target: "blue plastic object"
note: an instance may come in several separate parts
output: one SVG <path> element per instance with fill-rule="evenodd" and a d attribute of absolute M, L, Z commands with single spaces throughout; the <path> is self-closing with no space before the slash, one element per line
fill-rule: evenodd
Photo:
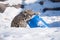
<path fill-rule="evenodd" d="M 28 23 L 30 27 L 30 28 L 41 27 L 48 27 L 48 25 L 42 18 L 37 15 L 35 15 L 31 20 L 30 19 Z M 41 21 L 43 23 L 42 26 L 38 25 L 38 21 L 39 23 Z"/>

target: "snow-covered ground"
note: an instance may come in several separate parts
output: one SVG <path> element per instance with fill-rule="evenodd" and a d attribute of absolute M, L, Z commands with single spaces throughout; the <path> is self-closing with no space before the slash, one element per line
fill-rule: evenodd
<path fill-rule="evenodd" d="M 60 40 L 60 29 L 54 28 L 33 28 L 31 29 L 32 28 L 27 29 L 23 28 L 24 29 L 20 28 L 7 28 L 3 29 L 5 28 L 0 28 L 0 40 Z"/>
<path fill-rule="evenodd" d="M 11 22 L 16 15 L 19 15 L 17 14 L 23 10 L 24 9 L 18 8 L 20 9 L 17 9 L 13 7 L 7 7 L 5 11 L 3 12 L 5 13 L 0 13 L 0 40 L 60 40 L 60 11 L 49 11 L 43 12 L 43 10 L 42 12 L 43 8 L 48 7 L 48 8 L 52 7 L 50 8 L 56 7 L 60 7 L 60 4 L 59 6 L 60 3 L 54 3 L 53 3 L 48 0 L 43 0 L 44 1 L 44 5 L 40 5 L 38 2 L 42 0 L 27 0 L 25 2 L 25 9 L 31 9 L 36 12 L 40 12 L 41 14 L 40 15 L 47 24 L 48 22 L 49 27 L 47 28 L 28 28 L 30 27 L 26 28 L 12 28 L 10 27 L 11 23 Z M 24 1 L 21 0 L 7 0 L 9 1 L 1 2 L 0 3 L 9 3 L 11 5 L 24 4 L 22 2 Z M 48 28 L 51 27 L 53 28 Z"/>

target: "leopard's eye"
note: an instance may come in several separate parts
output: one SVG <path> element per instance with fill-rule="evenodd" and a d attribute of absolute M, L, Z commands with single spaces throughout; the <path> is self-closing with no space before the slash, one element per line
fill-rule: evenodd
<path fill-rule="evenodd" d="M 28 13 L 26 11 L 23 13 Z"/>

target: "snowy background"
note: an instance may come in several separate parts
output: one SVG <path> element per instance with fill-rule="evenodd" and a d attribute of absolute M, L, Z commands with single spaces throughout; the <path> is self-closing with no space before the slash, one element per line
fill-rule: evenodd
<path fill-rule="evenodd" d="M 43 28 L 33 28 L 31 29 L 30 27 L 24 28 L 12 28 L 10 27 L 11 23 L 11 22 L 15 16 L 19 14 L 19 12 L 20 12 L 24 9 L 18 8 L 20 9 L 17 9 L 13 7 L 7 7 L 5 11 L 3 12 L 5 13 L 0 13 L 0 40 L 60 40 L 60 11 L 50 11 L 52 10 L 44 12 L 43 13 L 43 9 L 46 7 L 50 8 L 59 7 L 60 7 L 60 3 L 54 3 L 48 0 L 41 0 L 44 1 L 44 5 L 40 5 L 38 2 L 42 1 L 40 0 L 25 0 L 24 4 L 23 2 L 23 0 L 7 0 L 9 1 L 1 2 L 0 3 L 5 3 L 3 4 L 9 3 L 9 5 L 13 5 L 22 4 L 26 5 L 25 6 L 24 10 L 25 9 L 31 9 L 36 12 L 40 12 L 40 15 L 45 22 L 48 23 L 49 27 Z M 53 28 L 48 28 L 51 27 Z"/>

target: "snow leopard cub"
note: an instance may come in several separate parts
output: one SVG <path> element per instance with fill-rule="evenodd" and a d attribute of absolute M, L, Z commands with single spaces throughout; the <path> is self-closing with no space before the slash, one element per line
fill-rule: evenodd
<path fill-rule="evenodd" d="M 27 23 L 29 19 L 30 21 L 31 17 L 35 14 L 32 10 L 25 10 L 23 11 L 16 16 L 15 17 L 12 21 L 11 26 L 12 27 L 27 27 Z"/>

